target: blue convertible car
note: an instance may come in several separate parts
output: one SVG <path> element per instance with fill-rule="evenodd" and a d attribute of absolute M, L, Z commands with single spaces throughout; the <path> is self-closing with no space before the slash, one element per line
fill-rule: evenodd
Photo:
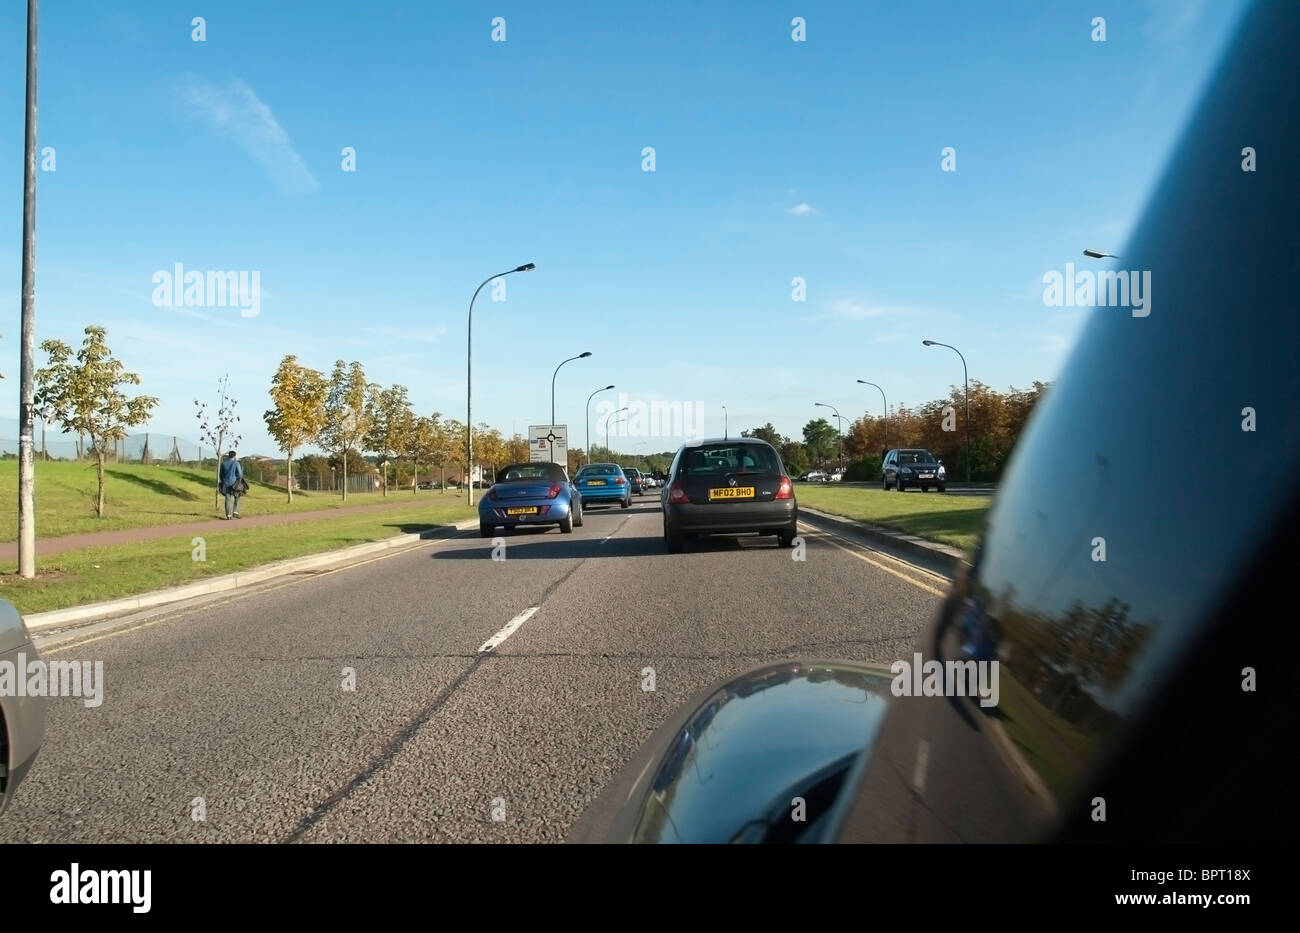
<path fill-rule="evenodd" d="M 481 537 L 491 537 L 496 526 L 510 529 L 523 525 L 558 525 L 562 533 L 571 533 L 574 527 L 583 525 L 582 498 L 568 478 L 563 468 L 557 464 L 538 462 L 510 466 L 499 472 L 497 480 L 479 502 L 480 532 Z"/>

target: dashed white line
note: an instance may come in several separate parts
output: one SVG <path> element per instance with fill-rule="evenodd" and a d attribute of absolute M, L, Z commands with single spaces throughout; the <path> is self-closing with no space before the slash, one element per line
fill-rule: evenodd
<path fill-rule="evenodd" d="M 530 607 L 517 615 L 478 649 L 478 653 L 485 653 L 493 650 L 501 644 L 525 622 L 538 611 L 539 607 Z"/>

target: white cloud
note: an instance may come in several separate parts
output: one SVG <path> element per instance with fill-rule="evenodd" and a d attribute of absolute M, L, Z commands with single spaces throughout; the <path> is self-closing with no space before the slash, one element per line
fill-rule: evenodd
<path fill-rule="evenodd" d="M 259 164 L 283 192 L 290 194 L 306 194 L 319 188 L 319 184 L 291 144 L 288 135 L 269 108 L 244 81 L 236 79 L 223 87 L 197 79 L 190 79 L 178 86 L 178 93 L 183 103 L 197 113 L 215 128 L 228 136 Z"/>
<path fill-rule="evenodd" d="M 797 216 L 807 216 L 818 212 L 816 208 L 805 202 L 802 202 L 788 209 L 788 213 Z"/>

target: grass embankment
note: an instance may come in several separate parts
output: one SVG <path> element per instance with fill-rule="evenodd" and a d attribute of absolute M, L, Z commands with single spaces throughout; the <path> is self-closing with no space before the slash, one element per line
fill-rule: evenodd
<path fill-rule="evenodd" d="M 867 523 L 879 525 L 970 551 L 976 543 L 986 512 L 992 501 L 992 496 L 962 496 L 911 491 L 902 493 L 872 488 L 797 483 L 794 490 L 800 505 Z"/>
<path fill-rule="evenodd" d="M 191 535 L 170 536 L 105 547 L 79 549 L 37 559 L 37 579 L 27 582 L 11 572 L 0 575 L 0 597 L 9 600 L 23 613 L 39 612 L 134 595 L 247 569 L 279 560 L 332 550 L 470 518 L 476 513 L 460 499 L 425 493 L 419 505 L 397 506 L 363 515 L 347 515 L 278 525 L 242 527 L 236 522 L 204 536 L 204 560 L 195 560 L 195 545 Z"/>
<path fill-rule="evenodd" d="M 97 484 L 94 462 L 35 462 L 36 530 L 40 538 L 205 520 L 219 516 L 224 508 L 213 506 L 215 473 L 184 467 L 113 464 L 106 467 L 106 517 L 98 519 L 94 513 Z M 381 493 L 349 493 L 345 504 L 339 491 L 294 491 L 292 504 L 286 502 L 286 490 L 258 482 L 255 476 L 247 477 L 251 490 L 241 501 L 240 512 L 245 517 L 386 503 L 435 502 L 454 498 L 455 494 L 391 488 L 386 499 Z M 17 536 L 17 460 L 0 460 L 0 541 L 15 541 Z"/>

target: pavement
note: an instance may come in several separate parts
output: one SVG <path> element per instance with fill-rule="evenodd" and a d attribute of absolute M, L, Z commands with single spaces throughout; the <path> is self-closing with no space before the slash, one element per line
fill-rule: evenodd
<path fill-rule="evenodd" d="M 74 697 L 52 700 L 43 749 L 0 824 L 0 842 L 558 842 L 591 801 L 680 703 L 718 679 L 779 658 L 841 658 L 886 664 L 909 653 L 936 611 L 948 581 L 815 516 L 801 528 L 804 551 L 778 549 L 771 538 L 708 539 L 675 556 L 664 549 L 657 498 L 646 496 L 629 509 L 591 509 L 573 534 L 536 530 L 503 536 L 494 561 L 494 541 L 461 534 L 340 567 L 298 572 L 240 590 L 79 627 L 34 635 L 46 660 L 103 661 L 105 697 L 97 708 Z M 643 690 L 647 667 L 654 670 L 655 690 Z"/>

